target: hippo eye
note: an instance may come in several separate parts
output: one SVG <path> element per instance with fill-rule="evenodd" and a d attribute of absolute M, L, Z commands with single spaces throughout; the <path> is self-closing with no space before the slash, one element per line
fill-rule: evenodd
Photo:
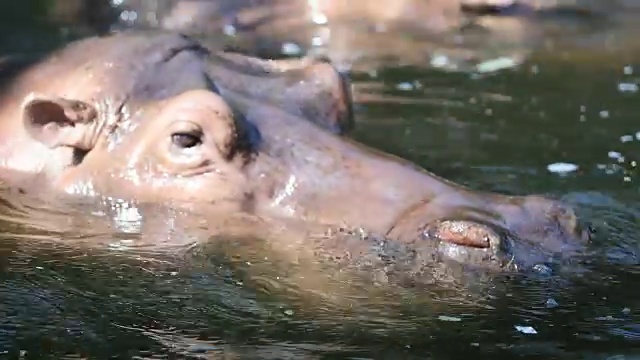
<path fill-rule="evenodd" d="M 172 143 L 177 146 L 184 149 L 188 148 L 192 148 L 201 144 L 202 142 L 202 135 L 200 134 L 192 133 L 180 132 L 172 134 Z"/>

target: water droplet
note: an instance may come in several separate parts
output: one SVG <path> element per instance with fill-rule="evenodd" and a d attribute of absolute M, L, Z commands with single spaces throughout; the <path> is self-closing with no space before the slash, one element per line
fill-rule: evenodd
<path fill-rule="evenodd" d="M 438 54 L 431 57 L 431 66 L 438 68 L 447 66 L 449 64 L 449 60 L 447 56 L 445 55 Z"/>
<path fill-rule="evenodd" d="M 316 12 L 315 11 L 312 15 L 312 22 L 317 25 L 324 25 L 328 23 L 328 19 L 326 15 L 322 13 Z"/>
<path fill-rule="evenodd" d="M 299 55 L 302 51 L 302 49 L 297 44 L 289 42 L 282 44 L 282 53 L 286 55 Z"/>
<path fill-rule="evenodd" d="M 316 46 L 317 47 L 322 46 L 324 43 L 321 37 L 317 36 L 316 36 L 312 38 L 311 42 L 312 46 Z"/>
<path fill-rule="evenodd" d="M 223 28 L 223 33 L 228 36 L 235 36 L 237 32 L 236 28 L 234 25 L 230 24 L 226 24 Z"/>

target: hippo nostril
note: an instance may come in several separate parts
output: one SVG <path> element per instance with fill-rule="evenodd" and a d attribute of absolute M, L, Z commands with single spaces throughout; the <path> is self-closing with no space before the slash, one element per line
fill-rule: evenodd
<path fill-rule="evenodd" d="M 428 225 L 422 232 L 423 236 L 430 240 L 435 240 L 436 251 L 443 259 L 452 260 L 465 265 L 490 269 L 502 270 L 514 268 L 513 258 L 510 254 L 511 246 L 507 238 L 491 227 L 480 222 L 464 220 L 443 220 Z"/>
<path fill-rule="evenodd" d="M 430 234 L 431 235 L 439 240 L 459 245 L 477 248 L 487 248 L 491 247 L 492 234 L 490 234 L 484 226 L 467 221 L 442 221 L 437 224 Z"/>
<path fill-rule="evenodd" d="M 596 229 L 591 223 L 587 222 L 580 227 L 579 233 L 580 237 L 582 240 L 587 242 L 593 240 L 596 234 Z"/>

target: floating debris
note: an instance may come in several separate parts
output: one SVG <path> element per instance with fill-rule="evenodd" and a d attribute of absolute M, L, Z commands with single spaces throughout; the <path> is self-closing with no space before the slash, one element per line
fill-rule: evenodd
<path fill-rule="evenodd" d="M 519 64 L 512 58 L 508 57 L 498 57 L 500 58 L 493 59 L 480 63 L 476 67 L 477 71 L 481 73 L 485 73 L 496 72 L 496 71 L 514 67 Z"/>
<path fill-rule="evenodd" d="M 632 83 L 619 83 L 618 86 L 618 91 L 623 93 L 625 92 L 634 93 L 640 90 L 640 86 L 638 84 Z"/>
<path fill-rule="evenodd" d="M 550 298 L 546 300 L 545 306 L 550 309 L 553 308 L 554 308 L 559 306 L 558 302 L 551 298 Z"/>
<path fill-rule="evenodd" d="M 548 165 L 547 168 L 548 171 L 554 173 L 561 174 L 565 174 L 576 171 L 579 168 L 578 165 L 572 163 L 556 162 L 558 163 L 553 163 Z"/>
<path fill-rule="evenodd" d="M 524 334 L 537 334 L 537 332 L 533 327 L 529 326 L 520 326 L 516 325 L 515 328 L 518 331 Z"/>
<path fill-rule="evenodd" d="M 610 114 L 608 110 L 603 110 L 599 112 L 599 116 L 604 119 L 605 118 L 609 118 L 610 116 Z"/>
<path fill-rule="evenodd" d="M 414 87 L 412 83 L 408 82 L 403 82 L 396 85 L 396 89 L 403 91 L 410 91 L 414 89 Z"/>
<path fill-rule="evenodd" d="M 616 160 L 623 159 L 624 159 L 623 155 L 619 152 L 613 151 L 609 151 L 607 156 L 612 159 L 618 159 Z"/>
<path fill-rule="evenodd" d="M 620 137 L 620 141 L 623 143 L 630 142 L 634 140 L 634 136 L 632 135 L 624 135 Z"/>
<path fill-rule="evenodd" d="M 438 316 L 438 320 L 445 321 L 454 322 L 458 322 L 462 321 L 462 319 L 457 317 L 443 315 L 439 315 L 441 316 Z"/>
<path fill-rule="evenodd" d="M 284 314 L 290 316 L 294 315 L 294 311 L 289 309 L 285 310 L 284 309 Z"/>
<path fill-rule="evenodd" d="M 596 165 L 597 169 L 601 170 L 605 172 L 605 174 L 610 175 L 618 173 L 625 170 L 620 165 L 616 164 L 598 164 Z"/>

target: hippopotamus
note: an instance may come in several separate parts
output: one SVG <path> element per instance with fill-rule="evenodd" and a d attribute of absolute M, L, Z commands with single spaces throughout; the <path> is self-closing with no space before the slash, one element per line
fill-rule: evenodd
<path fill-rule="evenodd" d="M 514 196 L 476 191 L 443 179 L 410 162 L 368 147 L 343 135 L 353 124 L 349 81 L 327 61 L 316 59 L 266 60 L 233 53 L 211 51 L 191 37 L 170 32 L 128 31 L 75 41 L 40 60 L 3 76 L 0 98 L 0 176 L 5 183 L 29 191 L 50 192 L 75 196 L 105 196 L 159 203 L 187 204 L 222 213 L 246 213 L 285 222 L 290 220 L 367 231 L 411 251 L 422 251 L 425 258 L 458 262 L 507 271 L 530 269 L 581 249 L 589 235 L 570 206 L 538 195 Z M 341 247 L 340 242 L 328 241 L 326 246 Z"/>
<path fill-rule="evenodd" d="M 123 0 L 113 9 L 121 14 L 114 24 L 115 28 L 160 28 L 200 36 L 216 48 L 227 48 L 262 57 L 279 57 L 305 54 L 329 57 L 338 68 L 369 72 L 389 61 L 422 66 L 427 63 L 438 69 L 458 71 L 491 72 L 520 65 L 534 49 L 548 43 L 548 36 L 555 38 L 562 34 L 576 33 L 566 25 L 566 19 L 593 26 L 592 15 L 598 12 L 597 7 L 580 0 L 388 0 L 384 6 L 368 0 L 335 1 L 259 0 L 170 0 L 159 2 Z"/>
<path fill-rule="evenodd" d="M 542 12 L 567 10 L 588 13 L 598 10 L 597 4 L 589 0 L 409 0 L 395 0 L 387 1 L 384 6 L 368 0 L 354 0 L 346 2 L 317 0 L 311 1 L 279 0 L 170 0 L 159 3 L 134 0 L 119 1 L 118 8 L 126 12 L 120 19 L 123 22 L 183 31 L 193 31 L 207 33 L 219 33 L 227 26 L 232 26 L 239 30 L 254 29 L 265 26 L 273 26 L 275 22 L 282 21 L 282 25 L 293 24 L 303 21 L 322 25 L 328 22 L 357 21 L 364 20 L 369 23 L 378 24 L 409 23 L 429 32 L 439 32 L 459 28 L 467 24 L 474 17 L 480 15 L 507 15 L 526 16 Z M 137 15 L 130 16 L 131 11 Z"/>

